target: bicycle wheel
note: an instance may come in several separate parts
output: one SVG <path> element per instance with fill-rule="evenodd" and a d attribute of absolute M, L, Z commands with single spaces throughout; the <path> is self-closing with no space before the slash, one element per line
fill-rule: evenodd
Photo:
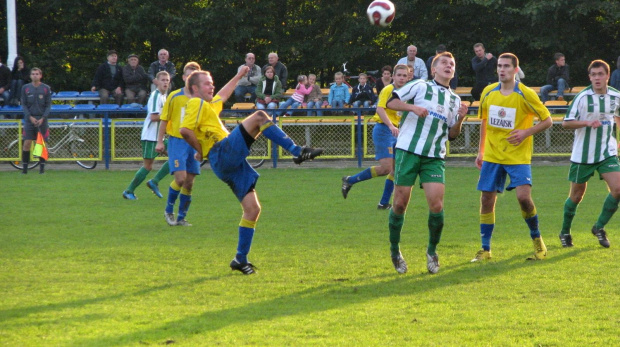
<path fill-rule="evenodd" d="M 97 166 L 97 162 L 95 159 L 97 157 L 95 152 L 87 147 L 83 139 L 76 139 L 71 142 L 71 155 L 75 158 L 80 158 L 80 160 L 76 160 L 76 163 L 81 167 L 85 169 L 93 169 Z M 83 160 L 83 158 L 92 158 L 92 161 L 88 160 Z"/>
<path fill-rule="evenodd" d="M 269 143 L 264 136 L 259 138 L 260 139 L 253 143 L 251 150 L 250 156 L 247 160 L 250 165 L 254 168 L 258 168 L 262 166 L 265 162 L 265 158 L 269 158 Z"/>
<path fill-rule="evenodd" d="M 15 140 L 9 144 L 4 150 L 6 155 L 15 155 L 15 154 L 18 150 L 18 141 L 20 140 Z M 22 170 L 23 168 L 22 161 L 20 160 L 12 160 L 14 161 L 9 161 L 9 162 L 14 168 L 18 170 Z M 29 162 L 28 169 L 32 169 L 38 166 L 40 162 L 36 159 L 34 160 Z M 16 153 L 18 154 L 16 155 L 21 157 L 21 153 Z"/>

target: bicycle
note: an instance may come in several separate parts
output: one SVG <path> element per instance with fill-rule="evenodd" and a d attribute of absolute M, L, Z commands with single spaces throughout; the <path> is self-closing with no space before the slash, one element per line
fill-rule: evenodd
<path fill-rule="evenodd" d="M 358 76 L 351 76 L 349 71 L 347 70 L 346 65 L 349 62 L 344 62 L 342 65 L 342 71 L 344 79 L 344 83 L 348 86 L 352 88 L 353 86 L 348 82 L 351 80 L 356 80 L 360 77 Z M 379 70 L 374 70 L 370 71 L 365 71 L 366 75 L 367 73 L 368 79 L 367 83 L 373 88 L 375 87 Z"/>
<path fill-rule="evenodd" d="M 97 166 L 96 153 L 85 145 L 85 140 L 78 135 L 74 123 L 70 123 L 63 126 L 63 130 L 68 130 L 68 132 L 57 142 L 54 145 L 47 148 L 49 154 L 52 155 L 59 153 L 64 155 L 61 157 L 84 158 L 93 158 L 93 161 L 87 160 L 87 161 L 80 159 L 76 161 L 77 165 L 85 169 L 93 169 Z M 15 153 L 19 147 L 19 139 L 13 141 L 4 149 L 6 153 Z M 15 169 L 22 170 L 22 162 L 18 160 L 9 162 Z M 30 161 L 28 167 L 30 169 L 36 168 L 40 162 L 38 161 Z"/>

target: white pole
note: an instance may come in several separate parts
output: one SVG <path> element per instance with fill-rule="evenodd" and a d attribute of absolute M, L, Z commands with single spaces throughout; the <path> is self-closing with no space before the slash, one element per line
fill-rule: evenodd
<path fill-rule="evenodd" d="M 16 11 L 15 0 L 7 0 L 7 22 L 8 50 L 8 54 L 6 62 L 6 66 L 12 70 L 13 62 L 18 55 L 17 52 L 17 41 L 16 18 Z"/>

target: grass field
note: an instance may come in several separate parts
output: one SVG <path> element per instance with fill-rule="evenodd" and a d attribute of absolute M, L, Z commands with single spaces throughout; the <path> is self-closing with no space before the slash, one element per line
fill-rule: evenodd
<path fill-rule="evenodd" d="M 358 169 L 262 169 L 258 189 L 263 208 L 249 259 L 258 267 L 258 274 L 245 277 L 227 266 L 235 253 L 241 208 L 227 186 L 208 171 L 197 179 L 188 219 L 192 228 L 168 227 L 163 220 L 164 200 L 158 199 L 143 185 L 136 190 L 139 201 L 123 201 L 121 194 L 133 176 L 134 171 L 48 171 L 45 175 L 31 174 L 23 176 L 16 171 L 0 172 L 1 211 L 0 254 L 0 346 L 132 346 L 172 344 L 182 346 L 246 345 L 403 346 L 620 346 L 619 216 L 615 216 L 607 227 L 612 246 L 608 250 L 601 247 L 589 231 L 599 212 L 606 193 L 604 183 L 593 179 L 573 225 L 575 247 L 563 250 L 557 237 L 562 221 L 562 208 L 568 192 L 567 167 L 534 167 L 534 196 L 550 256 L 544 261 L 525 261 L 534 249 L 513 192 L 498 198 L 497 225 L 493 240 L 493 259 L 480 265 L 469 262 L 479 248 L 477 169 L 449 167 L 447 171 L 446 224 L 438 251 L 442 266 L 438 275 L 427 274 L 425 260 L 427 208 L 422 192 L 416 187 L 405 222 L 401 247 L 410 269 L 406 275 L 397 275 L 390 262 L 386 212 L 375 209 L 383 187 L 382 178 L 355 185 L 345 201 L 340 194 L 340 176 L 355 173 Z"/>

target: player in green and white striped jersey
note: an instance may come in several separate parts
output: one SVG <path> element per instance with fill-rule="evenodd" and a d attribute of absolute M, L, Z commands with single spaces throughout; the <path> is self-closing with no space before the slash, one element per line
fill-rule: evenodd
<path fill-rule="evenodd" d="M 575 129 L 575 135 L 571 159 L 569 178 L 571 184 L 570 195 L 564 206 L 564 216 L 560 239 L 564 247 L 572 247 L 571 225 L 578 205 L 582 200 L 587 187 L 587 182 L 597 170 L 600 178 L 606 181 L 610 192 L 605 201 L 598 219 L 592 228 L 592 232 L 598 239 L 600 245 L 606 248 L 610 246 L 604 228 L 617 209 L 620 199 L 620 164 L 618 160 L 618 144 L 613 133 L 614 122 L 620 130 L 620 92 L 608 86 L 610 69 L 608 64 L 601 60 L 594 60 L 588 68 L 591 85 L 578 94 L 572 102 L 562 124 L 565 129 Z"/>
<path fill-rule="evenodd" d="M 435 75 L 432 81 L 417 80 L 409 83 L 394 92 L 387 104 L 388 108 L 403 112 L 396 146 L 395 167 L 395 188 L 393 205 L 389 218 L 389 225 L 392 261 L 397 272 L 402 273 L 407 272 L 407 266 L 400 252 L 399 243 L 405 214 L 415 180 L 419 176 L 420 185 L 424 190 L 429 208 L 428 226 L 429 230 L 429 241 L 427 249 L 427 268 L 430 273 L 438 273 L 439 265 L 436 247 L 440 240 L 444 223 L 443 200 L 445 189 L 444 184 L 446 141 L 456 138 L 460 133 L 463 120 L 467 111 L 467 107 L 454 92 L 450 90 L 449 81 L 454 77 L 455 61 L 451 53 L 445 52 L 437 55 L 431 65 L 431 72 Z"/>

